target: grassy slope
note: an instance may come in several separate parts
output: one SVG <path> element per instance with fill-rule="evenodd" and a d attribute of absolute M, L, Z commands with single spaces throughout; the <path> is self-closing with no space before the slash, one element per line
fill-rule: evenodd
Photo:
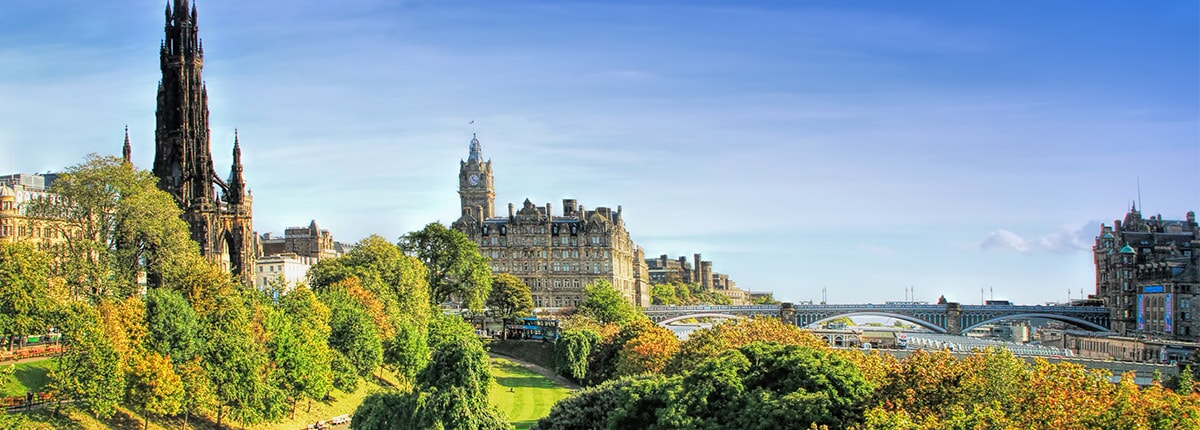
<path fill-rule="evenodd" d="M 527 429 L 539 419 L 546 416 L 554 403 L 569 395 L 571 391 L 551 380 L 508 360 L 495 358 L 492 363 L 494 380 L 490 394 L 490 402 L 498 407 L 509 416 L 509 420 L 519 429 Z"/>
<path fill-rule="evenodd" d="M 15 367 L 14 378 L 10 378 L 3 386 L 0 386 L 0 397 L 15 396 L 24 396 L 29 390 L 38 391 L 48 383 L 48 373 L 56 366 L 53 358 L 46 358 L 46 359 L 18 364 Z"/>
<path fill-rule="evenodd" d="M 570 390 L 509 360 L 493 359 L 493 381 L 490 400 L 510 417 L 510 421 L 519 429 L 527 429 L 538 419 L 546 416 L 554 403 L 570 394 Z M 98 419 L 72 405 L 63 405 L 62 415 L 53 415 L 48 408 L 29 413 L 21 412 L 16 414 L 26 417 L 25 429 L 63 429 L 86 430 L 141 429 L 143 424 L 142 417 L 133 411 L 121 410 L 112 418 L 103 420 Z M 311 412 L 305 412 L 305 402 L 298 405 L 295 418 L 282 422 L 248 427 L 259 430 L 276 430 L 301 428 L 308 424 L 342 414 L 352 414 L 365 397 L 371 393 L 384 389 L 381 385 L 371 382 L 364 382 L 356 393 L 348 394 L 334 391 L 332 403 L 313 402 Z M 17 371 L 19 391 L 23 393 L 29 387 L 40 387 L 46 383 L 45 374 L 53 364 L 52 359 L 24 364 L 26 372 L 22 374 L 22 365 L 18 365 Z M 182 419 L 151 419 L 150 429 L 179 429 L 182 425 Z M 214 429 L 213 417 L 193 417 L 189 423 L 189 428 L 200 429 Z M 391 385 L 400 385 L 389 375 L 385 375 Z M 5 386 L 6 390 L 18 390 Z"/>
<path fill-rule="evenodd" d="M 63 405 L 61 415 L 53 415 L 50 407 L 30 413 L 20 412 L 16 414 L 26 417 L 24 429 L 119 430 L 141 430 L 144 423 L 141 416 L 133 411 L 119 410 L 112 418 L 100 420 L 72 405 Z M 262 424 L 245 428 L 260 430 L 277 430 L 302 428 L 311 423 L 321 420 L 327 420 L 334 416 L 353 413 L 367 395 L 385 389 L 380 384 L 364 381 L 357 392 L 348 394 L 336 390 L 332 393 L 333 401 L 328 403 L 320 402 L 312 402 L 311 413 L 306 411 L 307 402 L 302 402 L 297 405 L 295 418 L 278 423 Z M 153 430 L 160 429 L 181 429 L 183 424 L 182 419 L 162 418 L 152 418 L 149 428 Z M 206 417 L 192 417 L 188 424 L 188 429 L 215 429 L 215 415 Z M 226 423 L 227 428 L 242 428 L 232 423 Z M 396 384 L 395 380 L 385 375 L 385 379 L 391 379 L 390 384 Z"/>

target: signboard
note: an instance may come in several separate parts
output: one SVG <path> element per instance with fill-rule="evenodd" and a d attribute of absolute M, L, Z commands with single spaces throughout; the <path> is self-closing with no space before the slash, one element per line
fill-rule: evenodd
<path fill-rule="evenodd" d="M 1144 296 L 1140 293 L 1137 297 L 1137 307 L 1136 313 L 1137 330 L 1145 330 L 1144 317 Z"/>
<path fill-rule="evenodd" d="M 1154 285 L 1150 286 L 1143 286 L 1143 293 L 1149 294 L 1150 293 L 1163 293 L 1165 288 L 1161 285 Z"/>
<path fill-rule="evenodd" d="M 1173 333 L 1172 303 L 1172 294 L 1166 294 L 1164 300 L 1164 331 L 1168 333 Z"/>

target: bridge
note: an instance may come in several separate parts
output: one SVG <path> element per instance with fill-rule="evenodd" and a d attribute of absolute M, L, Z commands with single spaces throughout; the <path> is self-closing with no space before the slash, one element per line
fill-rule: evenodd
<path fill-rule="evenodd" d="M 962 305 L 958 303 L 932 304 L 909 303 L 867 304 L 800 304 L 784 303 L 780 305 L 710 306 L 650 306 L 642 309 L 659 326 L 691 318 L 739 318 L 769 316 L 777 317 L 786 322 L 803 327 L 843 317 L 862 316 L 874 316 L 894 318 L 912 323 L 938 333 L 961 334 L 977 327 L 1012 319 L 1042 318 L 1060 321 L 1093 331 L 1109 331 L 1109 312 L 1107 308 L 1087 306 L 1027 305 Z"/>

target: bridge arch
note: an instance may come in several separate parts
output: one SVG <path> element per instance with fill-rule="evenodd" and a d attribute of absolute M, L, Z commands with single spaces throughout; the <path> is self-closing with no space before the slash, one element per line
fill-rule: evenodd
<path fill-rule="evenodd" d="M 938 333 L 947 333 L 946 329 L 928 321 L 911 316 L 887 312 L 875 311 L 853 311 L 830 316 L 809 323 L 808 325 L 813 325 L 839 318 L 857 316 L 880 316 L 898 319 L 916 324 L 920 326 Z"/>
<path fill-rule="evenodd" d="M 1020 314 L 1005 315 L 989 319 L 963 328 L 962 331 L 964 334 L 972 329 L 988 324 L 990 324 L 1005 320 L 1016 319 L 1041 318 L 1055 320 L 1072 324 L 1087 329 L 1094 331 L 1106 332 L 1111 330 L 1109 328 L 1078 318 L 1069 316 L 1043 313 L 1024 313 Z"/>
<path fill-rule="evenodd" d="M 697 313 L 695 314 L 691 314 L 673 317 L 668 319 L 663 320 L 657 323 L 660 326 L 665 326 L 672 323 L 687 319 L 695 318 L 708 317 L 731 319 L 748 319 L 748 316 L 743 316 L 720 313 Z"/>

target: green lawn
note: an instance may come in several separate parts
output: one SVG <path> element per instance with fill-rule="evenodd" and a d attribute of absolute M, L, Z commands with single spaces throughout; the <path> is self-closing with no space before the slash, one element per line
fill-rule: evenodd
<path fill-rule="evenodd" d="M 527 429 L 539 419 L 547 415 L 554 403 L 569 395 L 572 391 L 555 382 L 508 360 L 492 358 L 494 380 L 490 393 L 490 402 L 508 415 L 509 421 L 515 425 L 517 429 Z"/>
<path fill-rule="evenodd" d="M 46 358 L 46 359 L 18 364 L 15 367 L 14 377 L 6 379 L 0 387 L 2 396 L 20 396 L 24 395 L 29 391 L 38 391 L 48 383 L 48 374 L 56 365 L 53 358 Z"/>

